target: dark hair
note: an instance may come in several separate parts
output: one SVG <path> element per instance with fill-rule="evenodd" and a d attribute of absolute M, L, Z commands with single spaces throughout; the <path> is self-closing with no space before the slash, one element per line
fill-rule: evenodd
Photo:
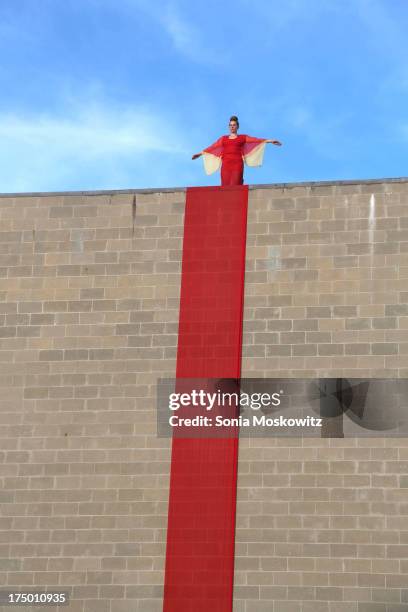
<path fill-rule="evenodd" d="M 237 127 L 239 127 L 239 121 L 237 116 L 233 115 L 232 117 L 231 115 L 229 122 L 233 121 L 237 123 Z"/>

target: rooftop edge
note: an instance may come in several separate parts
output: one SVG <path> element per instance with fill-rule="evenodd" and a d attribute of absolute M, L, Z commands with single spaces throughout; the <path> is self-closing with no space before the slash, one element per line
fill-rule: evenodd
<path fill-rule="evenodd" d="M 73 196 L 84 195 L 104 195 L 150 193 L 168 193 L 185 192 L 188 187 L 176 187 L 166 188 L 159 187 L 155 188 L 106 190 L 87 190 L 36 192 L 20 192 L 0 193 L 0 198 L 21 197 L 33 197 L 75 195 Z M 248 185 L 249 190 L 264 189 L 288 189 L 298 187 L 340 186 L 342 185 L 394 183 L 401 183 L 408 182 L 408 177 L 400 177 L 398 178 L 360 179 L 340 180 L 314 181 L 262 184 L 258 184 Z"/>

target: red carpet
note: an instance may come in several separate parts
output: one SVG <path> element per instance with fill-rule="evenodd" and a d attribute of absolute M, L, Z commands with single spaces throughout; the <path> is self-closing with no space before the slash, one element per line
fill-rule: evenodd
<path fill-rule="evenodd" d="M 178 347 L 176 377 L 181 378 L 240 378 L 248 187 L 189 188 L 187 192 L 184 234 Z M 169 502 L 164 599 L 164 612 L 228 612 L 232 610 L 238 435 L 237 431 L 228 438 L 173 438 Z"/>

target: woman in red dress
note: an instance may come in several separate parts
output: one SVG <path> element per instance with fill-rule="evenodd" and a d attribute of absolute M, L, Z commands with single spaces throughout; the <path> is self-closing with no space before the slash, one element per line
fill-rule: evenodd
<path fill-rule="evenodd" d="M 214 172 L 221 166 L 221 185 L 223 186 L 243 184 L 243 176 L 244 162 L 250 166 L 260 166 L 262 162 L 264 150 L 266 143 L 271 143 L 278 146 L 282 146 L 280 141 L 268 139 L 261 139 L 244 135 L 238 135 L 239 122 L 237 116 L 231 116 L 229 123 L 230 136 L 221 136 L 216 142 L 199 153 L 192 156 L 193 160 L 203 155 L 205 171 L 208 175 Z"/>

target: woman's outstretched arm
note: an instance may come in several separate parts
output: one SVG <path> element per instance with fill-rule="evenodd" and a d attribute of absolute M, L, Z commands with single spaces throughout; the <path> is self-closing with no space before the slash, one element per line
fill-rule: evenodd
<path fill-rule="evenodd" d="M 271 139 L 264 139 L 265 142 L 273 144 L 277 146 L 281 146 L 282 144 L 280 141 Z M 261 139 L 254 137 L 252 137 L 247 135 L 246 138 L 246 142 L 249 143 L 253 142 L 257 142 Z"/>
<path fill-rule="evenodd" d="M 207 152 L 212 152 L 211 149 L 218 148 L 222 146 L 222 141 L 223 137 L 221 137 L 211 145 L 199 153 L 193 155 L 192 158 L 193 160 L 198 158 Z"/>

